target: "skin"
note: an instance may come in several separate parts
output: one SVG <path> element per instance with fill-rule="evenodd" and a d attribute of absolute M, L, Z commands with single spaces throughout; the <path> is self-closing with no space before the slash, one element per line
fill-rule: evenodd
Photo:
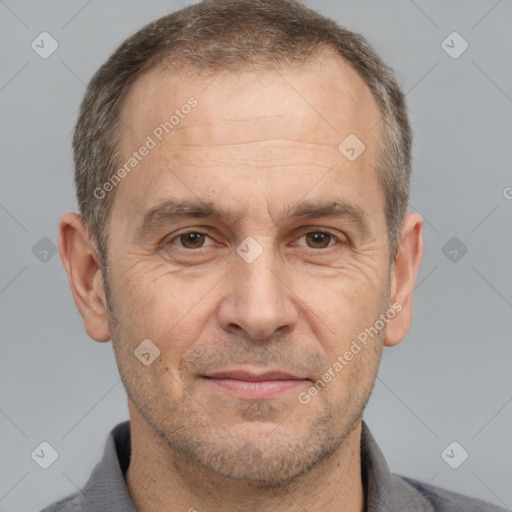
<path fill-rule="evenodd" d="M 328 53 L 300 67 L 224 73 L 208 77 L 183 69 L 178 74 L 155 69 L 135 81 L 122 110 L 122 120 L 130 129 L 123 132 L 122 153 L 128 158 L 156 128 L 193 95 L 199 104 L 116 187 L 110 227 L 108 253 L 111 311 L 108 315 L 98 257 L 80 216 L 70 211 L 60 221 L 59 248 L 74 297 L 89 336 L 100 342 L 112 340 L 120 373 L 127 391 L 132 435 L 132 457 L 125 481 L 138 511 L 219 510 L 253 510 L 361 511 L 365 508 L 359 451 L 362 415 L 374 384 L 383 346 L 396 346 L 407 334 L 412 320 L 412 292 L 422 255 L 422 218 L 414 212 L 406 216 L 398 255 L 389 274 L 384 195 L 376 178 L 376 148 L 381 135 L 378 106 L 362 79 L 339 58 Z M 209 200 L 241 215 L 236 224 L 210 218 L 190 218 L 168 221 L 155 230 L 136 235 L 146 210 L 168 197 Z M 280 369 L 301 378 L 292 389 L 269 398 L 243 397 L 218 385 L 204 375 L 235 368 L 259 373 Z M 349 218 L 282 219 L 287 207 L 305 199 L 317 202 L 336 198 L 345 200 L 366 211 L 370 226 L 366 234 Z M 372 325 L 394 303 L 402 309 L 307 405 L 298 400 L 350 346 L 357 335 Z M 352 163 L 337 150 L 341 140 L 353 132 L 365 143 L 366 150 Z M 135 348 L 148 337 L 161 352 L 152 364 L 146 367 L 133 354 Z M 249 264 L 234 250 L 249 235 L 259 242 L 263 253 Z M 177 237 L 188 231 L 204 233 L 204 238 Z"/>

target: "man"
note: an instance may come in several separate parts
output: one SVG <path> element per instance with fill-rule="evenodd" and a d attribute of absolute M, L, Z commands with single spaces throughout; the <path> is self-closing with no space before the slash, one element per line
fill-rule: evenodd
<path fill-rule="evenodd" d="M 481 501 L 391 474 L 362 417 L 375 381 L 383 347 L 399 344 L 411 326 L 413 287 L 422 256 L 422 217 L 407 212 L 411 167 L 411 138 L 404 98 L 391 73 L 363 38 L 291 0 L 215 0 L 198 3 L 154 22 L 124 42 L 92 79 L 84 99 L 74 136 L 77 193 L 81 214 L 69 213 L 61 219 L 59 247 L 75 301 L 90 337 L 102 343 L 111 339 L 128 399 L 130 419 L 111 430 L 103 457 L 83 490 L 50 506 L 45 511 L 252 511 L 463 511 L 500 510 Z"/>

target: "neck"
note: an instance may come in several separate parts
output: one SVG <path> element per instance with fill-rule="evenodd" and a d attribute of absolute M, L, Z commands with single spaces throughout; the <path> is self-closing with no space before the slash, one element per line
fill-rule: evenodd
<path fill-rule="evenodd" d="M 131 402 L 130 405 L 131 451 L 130 464 L 125 476 L 128 490 L 138 512 L 154 512 L 201 511 L 218 512 L 227 510 L 245 512 L 249 502 L 251 512 L 261 512 L 271 510 L 278 512 L 298 511 L 319 512 L 332 512 L 342 510 L 348 512 L 363 512 L 365 504 L 361 473 L 360 449 L 361 421 L 357 423 L 337 450 L 320 462 L 312 469 L 284 487 L 274 488 L 263 488 L 250 482 L 232 480 L 213 473 L 173 450 L 143 419 Z"/>

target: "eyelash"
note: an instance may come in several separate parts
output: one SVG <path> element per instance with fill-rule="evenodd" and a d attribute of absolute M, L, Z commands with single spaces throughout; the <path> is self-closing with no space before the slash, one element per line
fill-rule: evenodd
<path fill-rule="evenodd" d="M 165 246 L 174 245 L 179 248 L 188 251 L 193 251 L 198 252 L 202 249 L 207 248 L 203 246 L 195 249 L 188 248 L 183 246 L 173 244 L 174 241 L 184 235 L 191 234 L 203 235 L 213 240 L 208 234 L 201 231 L 195 230 L 189 230 L 177 234 L 171 239 L 164 243 Z M 344 246 L 347 242 L 335 234 L 329 231 L 321 230 L 314 230 L 303 233 L 300 237 L 301 238 L 309 234 L 325 234 L 330 236 L 336 242 Z M 305 247 L 316 251 L 325 251 L 330 248 L 334 247 L 335 244 L 326 246 L 325 248 L 317 248 Z"/>

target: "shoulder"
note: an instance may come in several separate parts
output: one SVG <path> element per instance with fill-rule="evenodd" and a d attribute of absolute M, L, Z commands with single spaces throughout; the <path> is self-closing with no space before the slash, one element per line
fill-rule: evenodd
<path fill-rule="evenodd" d="M 419 481 L 411 478 L 392 473 L 392 477 L 395 482 L 395 487 L 400 494 L 404 496 L 410 496 L 410 510 L 421 510 L 427 512 L 504 512 L 506 509 L 472 497 L 425 483 Z M 418 507 L 420 500 L 422 505 Z"/>
<path fill-rule="evenodd" d="M 79 493 L 78 492 L 58 500 L 44 508 L 39 512 L 84 512 L 88 510 L 87 508 L 83 507 L 83 503 L 81 502 Z"/>
<path fill-rule="evenodd" d="M 111 507 L 105 508 L 101 498 L 93 497 L 87 494 L 82 490 L 59 499 L 38 512 L 97 512 L 105 510 L 109 512 L 135 512 L 135 508 L 130 504 L 120 502 L 114 504 L 113 508 Z"/>

